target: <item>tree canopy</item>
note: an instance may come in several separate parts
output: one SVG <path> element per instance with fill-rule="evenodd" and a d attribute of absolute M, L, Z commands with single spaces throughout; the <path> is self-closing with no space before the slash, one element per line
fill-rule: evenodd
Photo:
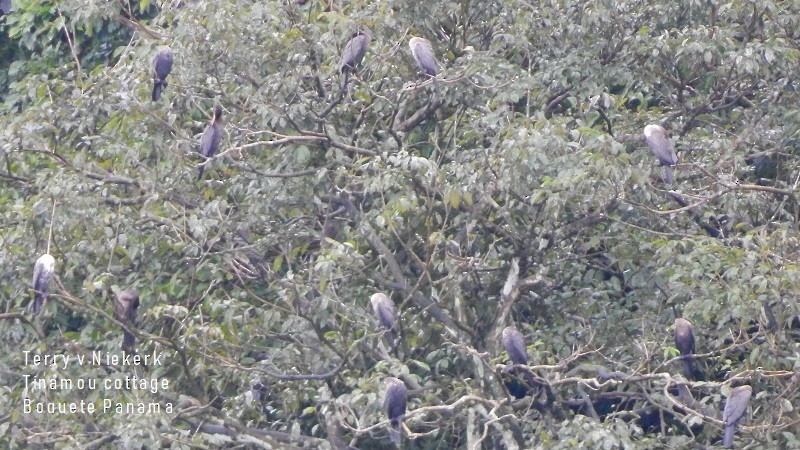
<path fill-rule="evenodd" d="M 173 1 L 14 0 L 0 19 L 0 276 L 0 443 L 10 448 L 387 448 L 390 444 L 384 379 L 397 376 L 408 388 L 407 412 L 402 421 L 402 448 L 684 448 L 722 444 L 724 400 L 738 385 L 752 386 L 752 397 L 736 430 L 735 446 L 800 448 L 800 293 L 798 184 L 800 180 L 800 5 L 793 1 L 468 1 L 209 0 Z M 664 126 L 679 157 L 671 185 L 641 133 L 649 123 Z M 56 259 L 49 300 L 39 315 L 31 313 L 34 262 L 47 252 Z M 687 372 L 673 337 L 676 317 L 693 324 L 695 376 Z M 366 53 L 343 88 L 342 51 L 358 31 L 369 35 Z M 153 55 L 168 44 L 175 59 L 159 100 L 153 102 Z M 439 67 L 435 78 L 422 74 L 408 46 L 413 36 L 429 40 Z M 512 324 L 524 336 L 529 365 L 513 365 L 501 342 L 501 331 Z M 220 148 L 208 160 L 200 155 L 200 141 L 217 105 L 222 109 Z M 382 292 L 394 303 L 396 323 L 390 330 L 376 318 L 369 298 Z M 97 410 L 47 411 L 47 406 L 90 405 Z M 122 352 L 124 334 L 134 336 L 136 356 Z M 116 301 L 138 294 L 138 311 Z"/>

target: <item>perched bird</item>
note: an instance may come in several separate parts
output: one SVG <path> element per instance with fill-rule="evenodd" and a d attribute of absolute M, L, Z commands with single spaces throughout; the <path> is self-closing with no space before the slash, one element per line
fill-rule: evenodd
<path fill-rule="evenodd" d="M 406 411 L 407 401 L 407 389 L 403 381 L 394 377 L 388 377 L 385 379 L 386 391 L 383 404 L 392 427 L 390 431 L 390 436 L 392 441 L 399 446 L 401 441 L 400 426 L 404 415 Z"/>
<path fill-rule="evenodd" d="M 757 184 L 762 185 L 767 185 L 771 184 L 771 181 L 778 177 L 780 168 L 784 165 L 786 159 L 777 153 L 767 154 L 761 153 L 750 156 L 745 159 L 746 164 L 753 166 L 753 175 L 756 179 Z"/>
<path fill-rule="evenodd" d="M 435 77 L 437 74 L 437 61 L 430 42 L 426 39 L 418 37 L 412 37 L 409 42 L 409 45 L 412 55 L 423 72 L 430 77 Z"/>
<path fill-rule="evenodd" d="M 395 306 L 391 299 L 382 293 L 376 293 L 371 296 L 370 301 L 375 315 L 383 326 L 387 329 L 390 348 L 394 348 L 396 344 L 396 332 L 395 334 L 396 317 Z"/>
<path fill-rule="evenodd" d="M 507 351 L 512 362 L 516 364 L 527 365 L 528 359 L 527 350 L 524 341 L 523 335 L 512 325 L 503 329 L 501 339 L 503 345 Z"/>
<path fill-rule="evenodd" d="M 38 258 L 35 264 L 33 278 L 34 300 L 30 308 L 35 315 L 39 313 L 44 303 L 48 298 L 49 286 L 54 274 L 54 269 L 55 259 L 49 254 L 45 253 Z"/>
<path fill-rule="evenodd" d="M 370 36 L 359 30 L 345 46 L 342 55 L 341 70 L 344 75 L 344 81 L 342 86 L 342 90 L 345 90 L 347 86 L 350 72 L 356 69 L 363 59 L 365 55 L 367 47 L 370 42 Z"/>
<path fill-rule="evenodd" d="M 523 335 L 512 325 L 503 329 L 501 336 L 501 341 L 503 345 L 508 353 L 509 357 L 514 364 L 523 365 L 528 365 L 528 358 L 527 349 L 525 344 Z M 529 385 L 526 389 L 531 389 L 540 385 L 533 378 L 532 374 L 527 370 L 523 371 L 526 381 Z"/>
<path fill-rule="evenodd" d="M 153 84 L 152 101 L 156 101 L 160 98 L 162 90 L 167 87 L 166 77 L 170 74 L 173 63 L 173 53 L 170 47 L 164 46 L 158 49 L 153 59 Z"/>
<path fill-rule="evenodd" d="M 677 162 L 677 155 L 674 149 L 668 139 L 666 130 L 661 125 L 647 125 L 644 130 L 644 136 L 647 143 L 653 153 L 659 160 L 661 165 L 665 167 L 664 183 L 668 185 L 674 183 L 672 168 Z"/>
<path fill-rule="evenodd" d="M 200 148 L 201 155 L 207 159 L 212 157 L 215 154 L 219 147 L 222 135 L 222 126 L 221 122 L 222 110 L 221 106 L 216 106 L 214 112 L 214 116 L 211 121 L 205 129 L 201 139 Z M 198 179 L 201 179 L 204 172 L 206 161 L 200 166 L 199 170 Z"/>
<path fill-rule="evenodd" d="M 695 348 L 695 338 L 693 325 L 687 320 L 683 318 L 676 318 L 675 323 L 674 338 L 676 347 L 680 352 L 684 364 L 685 374 L 688 379 L 692 379 L 696 378 L 692 358 Z"/>
<path fill-rule="evenodd" d="M 140 303 L 138 294 L 134 291 L 124 291 L 117 296 L 114 302 L 114 310 L 116 319 L 123 323 L 129 328 L 134 328 L 138 309 Z M 123 350 L 129 352 L 133 351 L 135 340 L 134 335 L 127 330 L 123 330 L 123 340 L 122 344 Z"/>
<path fill-rule="evenodd" d="M 260 401 L 263 395 L 266 390 L 266 386 L 261 383 L 260 380 L 254 379 L 251 383 L 251 394 L 252 400 L 256 402 Z"/>
<path fill-rule="evenodd" d="M 735 427 L 742 417 L 747 407 L 752 394 L 752 387 L 748 385 L 744 385 L 733 389 L 730 393 L 726 402 L 723 413 L 724 433 L 723 446 L 730 449 L 733 445 Z"/>

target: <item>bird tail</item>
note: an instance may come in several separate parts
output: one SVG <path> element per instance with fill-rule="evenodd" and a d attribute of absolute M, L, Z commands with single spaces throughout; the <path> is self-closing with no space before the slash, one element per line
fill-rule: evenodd
<path fill-rule="evenodd" d="M 735 428 L 735 423 L 730 425 L 726 425 L 724 431 L 723 446 L 726 448 L 733 448 L 733 443 Z"/>
<path fill-rule="evenodd" d="M 348 84 L 349 78 L 350 69 L 346 68 L 342 71 L 344 72 L 344 79 L 341 89 L 342 94 L 346 89 Z"/>
<path fill-rule="evenodd" d="M 525 379 L 528 385 L 526 390 L 529 390 L 533 389 L 539 385 L 535 380 L 530 372 L 524 369 L 522 369 L 524 374 Z"/>
<path fill-rule="evenodd" d="M 203 173 L 204 173 L 205 165 L 201 165 L 198 172 L 198 180 L 202 179 Z"/>
<path fill-rule="evenodd" d="M 45 294 L 39 292 L 35 292 L 34 299 L 30 306 L 30 308 L 34 315 L 38 315 L 41 309 L 44 302 L 47 298 Z"/>
<path fill-rule="evenodd" d="M 687 355 L 683 357 L 683 359 L 685 376 L 690 380 L 695 379 L 695 370 L 693 362 L 691 355 Z"/>
<path fill-rule="evenodd" d="M 395 352 L 397 347 L 397 336 L 393 330 L 389 329 L 387 332 L 387 338 L 390 349 L 390 351 Z"/>
<path fill-rule="evenodd" d="M 127 331 L 124 331 L 123 334 L 122 349 L 128 352 L 132 352 L 135 342 L 135 336 L 131 333 Z"/>
<path fill-rule="evenodd" d="M 668 166 L 665 166 L 665 175 L 664 180 L 665 184 L 669 185 L 673 183 L 674 179 L 672 167 Z"/>
<path fill-rule="evenodd" d="M 392 428 L 390 431 L 390 437 L 391 439 L 395 444 L 399 446 L 401 442 L 400 423 L 399 421 L 392 423 Z"/>
<path fill-rule="evenodd" d="M 152 95 L 152 101 L 156 101 L 160 98 L 162 89 L 162 82 L 158 80 L 154 80 L 153 90 Z"/>

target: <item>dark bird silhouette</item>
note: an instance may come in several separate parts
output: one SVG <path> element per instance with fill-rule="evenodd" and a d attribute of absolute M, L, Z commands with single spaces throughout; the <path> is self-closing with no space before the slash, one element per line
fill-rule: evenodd
<path fill-rule="evenodd" d="M 763 154 L 763 153 L 748 157 L 745 161 L 748 165 L 753 166 L 753 175 L 757 180 L 757 184 L 762 185 L 769 185 L 771 180 L 773 180 L 778 177 L 779 171 L 779 167 L 783 165 L 785 161 L 779 154 Z"/>
<path fill-rule="evenodd" d="M 254 379 L 251 383 L 251 395 L 254 402 L 260 402 L 261 399 L 266 390 L 266 386 L 265 386 L 258 380 Z"/>
<path fill-rule="evenodd" d="M 344 79 L 342 87 L 342 92 L 346 89 L 348 82 L 350 72 L 355 70 L 364 58 L 367 48 L 370 42 L 370 36 L 359 30 L 345 46 L 342 55 L 341 70 L 344 75 Z"/>
<path fill-rule="evenodd" d="M 123 323 L 127 327 L 132 329 L 135 325 L 138 308 L 140 303 L 138 294 L 134 291 L 124 291 L 117 296 L 114 302 L 114 310 L 116 319 Z M 134 335 L 123 328 L 123 337 L 122 348 L 127 352 L 132 352 L 134 348 L 135 340 Z"/>
<path fill-rule="evenodd" d="M 506 350 L 512 362 L 516 364 L 527 365 L 528 359 L 527 350 L 524 341 L 523 335 L 512 325 L 503 329 L 501 339 L 502 343 Z"/>
<path fill-rule="evenodd" d="M 437 62 L 431 43 L 426 39 L 418 37 L 412 37 L 409 42 L 409 45 L 412 55 L 423 72 L 430 77 L 435 77 L 437 74 Z"/>
<path fill-rule="evenodd" d="M 685 374 L 688 379 L 693 379 L 697 378 L 693 363 L 692 356 L 695 350 L 695 344 L 694 327 L 689 321 L 683 318 L 676 318 L 675 323 L 674 338 L 676 347 L 680 352 L 682 361 L 684 362 Z"/>
<path fill-rule="evenodd" d="M 394 377 L 388 377 L 385 379 L 386 391 L 383 405 L 385 409 L 391 425 L 390 436 L 392 441 L 399 446 L 401 439 L 400 429 L 402 421 L 406 411 L 407 403 L 407 389 L 403 381 Z"/>
<path fill-rule="evenodd" d="M 724 433 L 723 446 L 727 448 L 732 448 L 734 436 L 735 428 L 737 424 L 741 419 L 747 407 L 752 394 L 752 387 L 748 385 L 744 385 L 733 389 L 727 399 L 723 413 Z"/>
<path fill-rule="evenodd" d="M 167 87 L 166 77 L 170 74 L 173 63 L 173 53 L 170 47 L 165 46 L 158 49 L 153 59 L 153 84 L 152 101 L 156 101 L 160 98 L 162 90 Z"/>
<path fill-rule="evenodd" d="M 55 260 L 50 254 L 45 253 L 38 258 L 35 264 L 33 279 L 34 299 L 30 307 L 34 315 L 39 314 L 42 308 L 43 304 L 47 301 L 49 292 L 50 283 L 53 277 Z"/>
<path fill-rule="evenodd" d="M 395 348 L 396 342 L 396 334 L 395 330 L 396 322 L 396 315 L 394 303 L 384 293 L 376 293 L 371 296 L 370 301 L 375 315 L 379 321 L 387 330 L 390 348 Z"/>
<path fill-rule="evenodd" d="M 668 185 L 674 183 L 672 168 L 677 162 L 677 155 L 674 149 L 668 139 L 666 130 L 661 125 L 647 125 L 644 130 L 644 136 L 647 143 L 653 153 L 659 160 L 661 165 L 665 167 L 664 183 Z"/>
<path fill-rule="evenodd" d="M 222 122 L 221 124 L 222 109 L 220 106 L 216 106 L 214 112 L 214 116 L 211 121 L 205 129 L 201 139 L 200 148 L 201 155 L 207 160 L 199 167 L 198 179 L 202 178 L 204 172 L 205 166 L 210 158 L 215 154 L 219 147 L 222 135 Z"/>
<path fill-rule="evenodd" d="M 501 342 L 508 353 L 509 357 L 514 364 L 521 365 L 528 365 L 528 358 L 527 349 L 525 344 L 523 335 L 512 325 L 503 329 L 501 336 Z M 526 369 L 522 369 L 528 386 L 527 389 L 531 389 L 540 385 L 533 378 L 532 374 Z M 506 370 L 511 374 L 511 369 Z"/>

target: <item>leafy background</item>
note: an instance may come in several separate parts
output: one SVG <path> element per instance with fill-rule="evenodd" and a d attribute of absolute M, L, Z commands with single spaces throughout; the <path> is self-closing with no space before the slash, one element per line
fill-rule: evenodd
<path fill-rule="evenodd" d="M 407 448 L 671 448 L 720 444 L 719 412 L 732 385 L 751 384 L 755 393 L 736 440 L 739 446 L 798 448 L 798 341 L 800 337 L 798 203 L 800 8 L 795 1 L 481 1 L 170 1 L 12 0 L 14 10 L 0 18 L 0 243 L 0 376 L 0 442 L 11 448 L 296 448 L 384 448 L 390 441 L 381 402 L 383 378 L 398 375 L 410 389 L 404 444 Z M 120 350 L 122 334 L 110 301 L 122 290 L 137 290 L 142 300 L 136 332 L 140 354 L 163 353 L 166 364 L 146 368 L 25 366 L 20 351 L 67 354 Z M 499 343 L 499 331 L 512 322 L 525 336 L 534 372 L 551 388 L 550 407 L 537 410 L 531 398 L 513 399 L 503 382 L 507 358 Z M 21 415 L 21 400 L 27 396 L 43 401 L 172 402 L 172 413 Z M 170 380 L 167 391 L 25 391 L 24 374 L 48 379 L 137 376 Z M 685 380 L 671 335 L 674 318 L 685 317 L 695 325 L 697 355 L 706 380 L 689 382 L 693 405 L 678 388 Z M 668 187 L 640 132 L 648 123 L 663 123 L 670 131 L 680 158 L 675 184 Z M 47 312 L 35 319 L 28 312 L 33 262 L 49 248 L 58 273 Z M 216 103 L 224 108 L 223 146 L 201 182 L 196 180 L 198 140 Z M 402 345 L 391 354 L 368 301 L 374 291 L 386 292 L 398 306 Z M 363 65 L 341 99 L 340 52 L 358 29 L 373 37 Z M 406 43 L 412 35 L 430 39 L 443 69 L 437 86 L 421 83 Z M 160 102 L 149 101 L 151 57 L 159 45 L 171 45 L 176 61 Z"/>

